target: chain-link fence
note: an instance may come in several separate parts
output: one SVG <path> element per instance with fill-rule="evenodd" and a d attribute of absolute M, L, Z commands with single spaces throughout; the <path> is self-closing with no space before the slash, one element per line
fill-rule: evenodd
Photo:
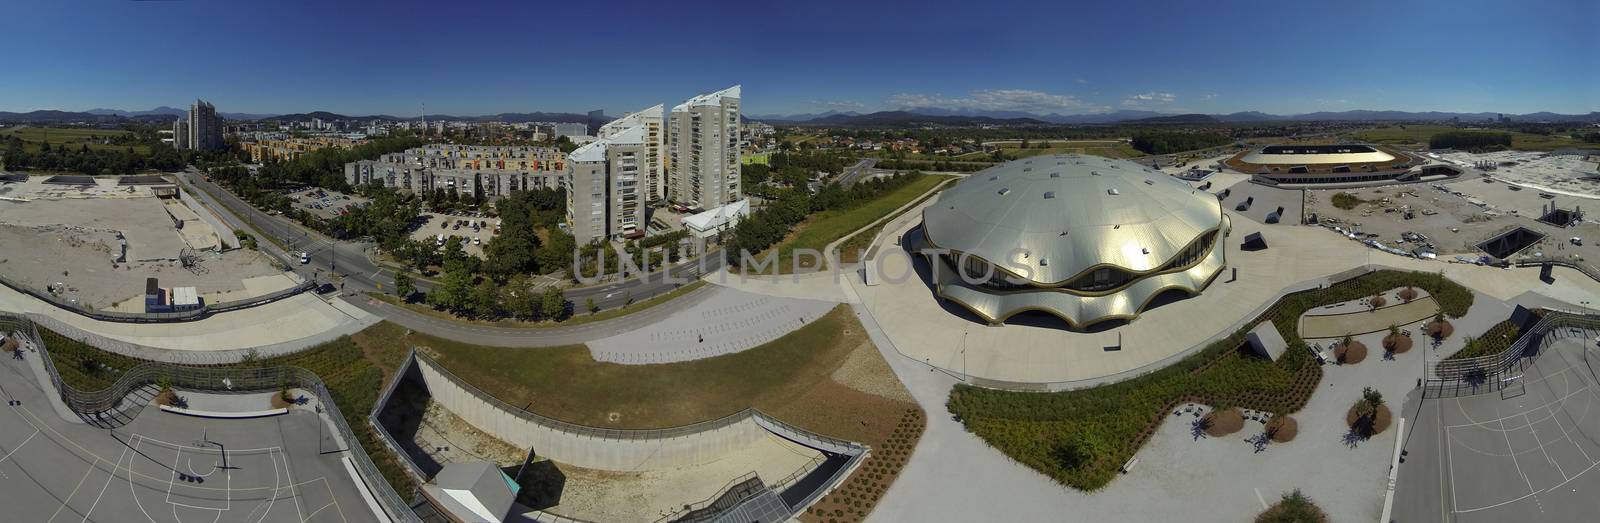
<path fill-rule="evenodd" d="M 273 391 L 294 388 L 309 391 L 325 410 L 346 446 L 359 475 L 390 517 L 400 521 L 412 522 L 419 521 L 399 495 L 394 491 L 361 445 L 361 440 L 353 433 L 321 379 L 313 372 L 299 367 L 283 366 L 265 367 L 184 365 L 160 362 L 147 362 L 127 370 L 109 388 L 93 391 L 82 391 L 64 382 L 55 367 L 36 325 L 27 317 L 0 313 L 0 329 L 26 338 L 38 351 L 50 380 L 66 406 L 80 415 L 91 418 L 112 410 L 127 397 L 142 388 L 155 385 L 191 390 L 225 392 Z"/>

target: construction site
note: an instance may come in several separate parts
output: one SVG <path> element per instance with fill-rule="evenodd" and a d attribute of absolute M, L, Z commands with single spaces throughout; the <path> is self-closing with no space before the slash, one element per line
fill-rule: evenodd
<path fill-rule="evenodd" d="M 143 312 L 146 278 L 158 278 L 165 287 L 194 287 L 205 302 L 220 302 L 262 295 L 293 286 L 295 282 L 276 267 L 270 257 L 257 251 L 236 248 L 238 241 L 210 211 L 181 196 L 177 186 L 160 176 L 95 177 L 62 175 L 14 176 L 0 182 L 0 270 L 10 282 L 41 290 L 89 309 Z"/>

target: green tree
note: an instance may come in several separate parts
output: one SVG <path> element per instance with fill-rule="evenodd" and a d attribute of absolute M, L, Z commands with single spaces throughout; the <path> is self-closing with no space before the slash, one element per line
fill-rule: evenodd
<path fill-rule="evenodd" d="M 394 284 L 396 295 L 403 300 L 409 300 L 409 298 L 415 291 L 414 283 L 411 276 L 406 273 L 402 272 L 396 274 L 394 278 Z"/>
<path fill-rule="evenodd" d="M 548 287 L 545 291 L 542 297 L 541 307 L 543 315 L 546 319 L 559 320 L 565 315 L 566 309 L 566 301 L 562 292 L 558 289 L 554 287 Z"/>
<path fill-rule="evenodd" d="M 489 279 L 483 279 L 471 292 L 469 298 L 469 304 L 474 316 L 480 319 L 491 319 L 501 317 L 502 311 L 499 300 L 499 286 Z"/>
<path fill-rule="evenodd" d="M 587 310 L 592 314 L 598 312 L 599 308 L 598 306 L 592 297 L 588 297 L 585 301 L 585 305 Z"/>

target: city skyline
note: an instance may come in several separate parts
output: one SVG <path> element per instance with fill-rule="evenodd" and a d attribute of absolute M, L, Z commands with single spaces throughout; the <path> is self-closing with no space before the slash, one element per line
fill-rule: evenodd
<path fill-rule="evenodd" d="M 403 2 L 378 10 L 358 5 L 194 4 L 179 2 L 129 2 L 106 5 L 91 12 L 38 2 L 12 6 L 17 19 L 36 21 L 13 28 L 13 40 L 51 53 L 18 52 L 0 83 L 0 111 L 116 109 L 138 111 L 204 97 L 231 113 L 282 114 L 323 110 L 350 115 L 418 116 L 425 102 L 430 113 L 466 116 L 516 112 L 584 112 L 602 107 L 611 116 L 736 83 L 751 91 L 746 114 L 785 114 L 930 108 L 959 111 L 1081 114 L 1131 110 L 1217 114 L 1246 111 L 1288 114 L 1355 109 L 1508 113 L 1600 111 L 1595 68 L 1581 66 L 1597 49 L 1585 37 L 1600 8 L 1585 2 L 1552 0 L 1534 6 L 1476 2 L 1470 5 L 1355 3 L 1297 6 L 1291 14 L 1264 2 L 1208 8 L 1175 2 L 1162 6 L 1004 6 L 974 11 L 970 5 L 944 2 L 895 6 L 816 3 L 777 9 L 739 4 L 727 10 L 623 2 L 602 25 L 562 22 L 594 16 L 581 6 L 508 4 L 442 12 L 427 3 Z M 177 27 L 223 27 L 227 37 L 201 46 L 156 34 Z M 536 39 L 506 19 L 557 29 Z M 681 65 L 666 57 L 710 54 L 720 58 Z M 714 22 L 716 34 L 683 28 Z M 607 38 L 616 31 L 629 31 L 630 38 Z M 446 13 L 454 23 L 434 22 Z"/>

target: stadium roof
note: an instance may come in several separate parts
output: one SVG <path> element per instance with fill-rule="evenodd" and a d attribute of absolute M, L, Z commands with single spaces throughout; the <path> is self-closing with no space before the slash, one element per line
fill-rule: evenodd
<path fill-rule="evenodd" d="M 1260 165 L 1309 165 L 1379 163 L 1395 160 L 1395 156 L 1374 147 L 1362 145 L 1334 146 L 1327 145 L 1289 146 L 1280 145 L 1264 147 L 1245 154 L 1241 160 L 1246 163 Z"/>
<path fill-rule="evenodd" d="M 1198 239 L 1221 226 L 1223 218 L 1218 199 L 1175 178 L 1131 162 L 1084 155 L 1057 155 L 1009 162 L 975 174 L 939 194 L 938 201 L 923 211 L 926 235 L 934 246 L 974 255 L 1036 285 L 1049 286 L 1063 284 L 1097 267 L 1114 266 L 1136 274 L 1161 268 Z"/>

